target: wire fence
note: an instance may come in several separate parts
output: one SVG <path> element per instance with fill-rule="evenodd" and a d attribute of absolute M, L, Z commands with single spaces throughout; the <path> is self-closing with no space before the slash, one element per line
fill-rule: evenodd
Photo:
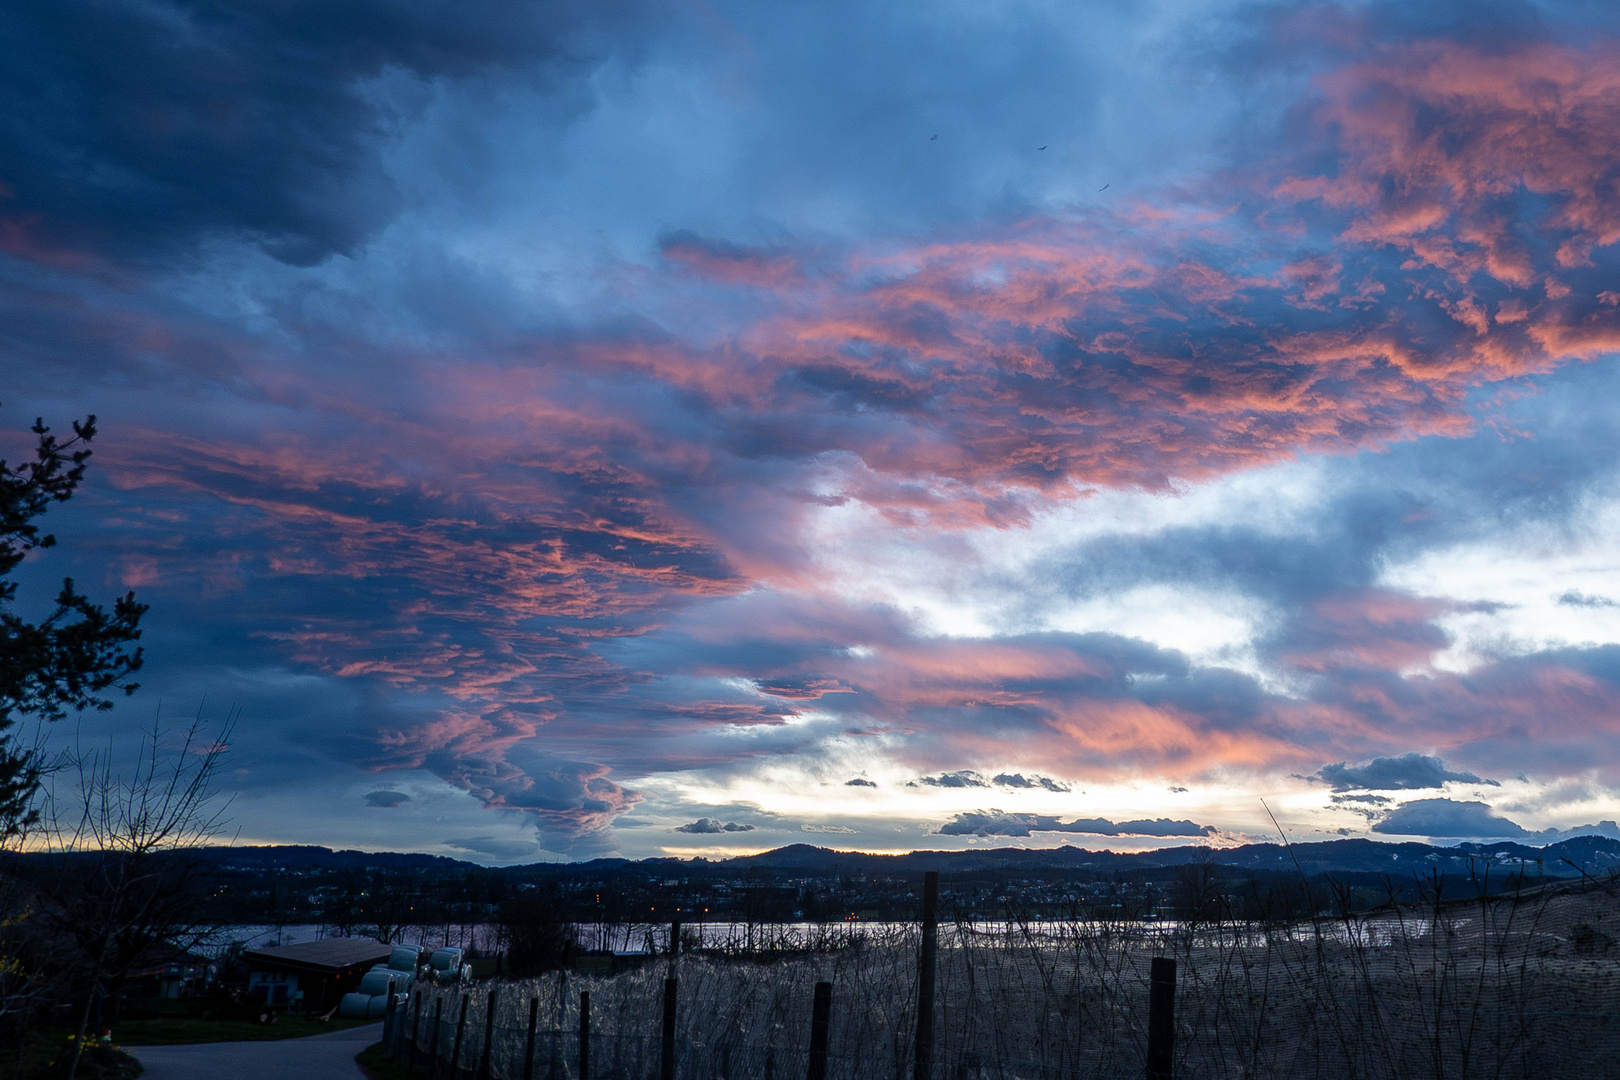
<path fill-rule="evenodd" d="M 1164 956 L 1177 963 L 1170 1074 L 1188 1080 L 1291 1078 L 1371 1080 L 1620 1076 L 1620 897 L 1609 883 L 1474 900 L 1283 925 L 1218 920 L 1169 926 L 1096 920 L 947 922 L 939 930 L 931 1076 L 935 1080 L 1069 1080 L 1143 1076 L 1148 1049 L 1150 962 Z M 900 1080 L 914 1076 L 921 930 L 897 925 L 829 950 L 763 962 L 691 952 L 610 977 L 556 973 L 537 979 L 420 988 L 389 1023 L 387 1047 L 429 1076 L 510 1080 L 587 1080 L 581 1072 L 581 994 L 589 994 L 588 1080 L 793 1080 L 809 1075 L 813 987 L 824 980 L 833 986 L 824 1075 L 831 1080 Z M 664 1038 L 666 978 L 676 980 L 672 1038 Z"/>

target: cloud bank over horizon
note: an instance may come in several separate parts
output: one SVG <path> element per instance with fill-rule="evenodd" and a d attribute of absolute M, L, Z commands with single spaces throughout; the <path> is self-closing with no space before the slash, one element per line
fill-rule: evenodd
<path fill-rule="evenodd" d="M 1394 757 L 1379 757 L 1360 764 L 1341 762 L 1325 765 L 1314 775 L 1337 792 L 1356 790 L 1404 790 L 1442 787 L 1449 783 L 1464 783 L 1500 786 L 1498 781 L 1485 779 L 1468 772 L 1448 770 L 1440 758 L 1410 752 Z"/>
<path fill-rule="evenodd" d="M 0 441 L 10 454 L 31 418 L 101 417 L 91 489 L 49 516 L 63 546 L 25 564 L 25 595 L 67 573 L 150 601 L 147 693 L 91 725 L 114 734 L 155 710 L 227 701 L 243 708 L 230 779 L 247 834 L 264 839 L 470 852 L 487 859 L 696 852 L 829 831 L 887 850 L 935 837 L 1053 842 L 1063 833 L 1184 842 L 1267 834 L 1266 798 L 1294 835 L 1550 836 L 1620 816 L 1620 424 L 1620 188 L 1620 17 L 1557 5 L 1120 3 L 1084 9 L 950 5 L 934 16 L 854 2 L 799 8 L 404 3 L 237 12 L 176 0 L 3 13 L 0 142 Z"/>

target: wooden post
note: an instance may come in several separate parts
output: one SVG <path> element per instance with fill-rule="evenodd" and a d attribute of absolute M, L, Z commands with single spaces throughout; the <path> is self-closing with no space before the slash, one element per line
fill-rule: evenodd
<path fill-rule="evenodd" d="M 938 871 L 929 871 L 925 873 L 924 886 L 922 928 L 922 943 L 919 962 L 918 1005 L 914 1053 L 914 1080 L 931 1080 L 933 1040 L 933 1021 L 937 959 L 937 927 Z"/>
<path fill-rule="evenodd" d="M 428 1073 L 430 1080 L 434 1080 L 438 1075 L 441 1020 L 442 998 L 436 998 L 434 1005 L 430 1043 Z"/>
<path fill-rule="evenodd" d="M 828 1060 L 828 1049 L 832 984 L 824 981 L 815 984 L 812 1018 L 809 1061 L 806 1080 L 826 1080 Z"/>
<path fill-rule="evenodd" d="M 470 994 L 464 991 L 461 1000 L 450 1065 L 449 1080 L 460 1080 L 460 1065 L 468 1006 L 470 1002 Z"/>
<path fill-rule="evenodd" d="M 559 1028 L 556 1036 L 549 1040 L 548 1067 L 547 1080 L 564 1080 L 561 1061 L 561 1025 L 559 1017 Z M 566 987 L 566 972 L 559 981 L 557 1000 L 558 1006 L 562 1009 L 564 999 L 563 992 Z"/>
<path fill-rule="evenodd" d="M 1151 960 L 1147 1061 L 1147 1076 L 1152 1080 L 1171 1080 L 1173 1073 L 1174 1022 L 1174 1005 L 1176 981 L 1176 961 L 1170 958 L 1156 957 Z"/>
<path fill-rule="evenodd" d="M 480 1059 L 478 1073 L 479 1080 L 490 1080 L 491 1056 L 496 1007 L 496 988 L 491 988 L 488 995 L 486 1014 L 484 1046 Z"/>
<path fill-rule="evenodd" d="M 421 1005 L 422 994 L 419 989 L 414 996 L 414 1021 L 412 1031 L 411 1046 L 408 1060 L 410 1069 L 416 1070 L 418 1066 L 420 1039 Z"/>
<path fill-rule="evenodd" d="M 530 1005 L 524 1064 L 522 1076 L 523 1080 L 533 1080 L 533 1066 L 535 1051 L 537 1016 L 539 1001 L 538 997 L 532 997 Z"/>
<path fill-rule="evenodd" d="M 677 1007 L 677 990 L 678 982 L 676 978 L 666 978 L 664 985 L 664 998 L 660 1080 L 674 1080 L 675 1070 L 675 1034 Z"/>
<path fill-rule="evenodd" d="M 399 999 L 395 1014 L 394 1037 L 389 1048 L 389 1060 L 397 1060 L 402 1055 L 405 1041 L 405 1031 L 408 1015 L 410 996 L 409 990 L 402 987 L 398 994 Z"/>
<path fill-rule="evenodd" d="M 681 945 L 680 939 L 681 923 L 678 916 L 672 919 L 671 925 L 669 947 L 669 955 L 679 955 Z"/>
<path fill-rule="evenodd" d="M 387 998 L 385 1004 L 384 1027 L 382 1043 L 386 1060 L 392 1060 L 394 1055 L 394 1038 L 396 1031 L 395 1014 L 396 1010 L 395 993 L 395 981 L 390 977 L 387 986 Z"/>
<path fill-rule="evenodd" d="M 579 1069 L 579 1080 L 590 1080 L 590 1016 L 591 996 L 589 991 L 583 991 L 580 996 L 579 1045 L 578 1063 Z"/>

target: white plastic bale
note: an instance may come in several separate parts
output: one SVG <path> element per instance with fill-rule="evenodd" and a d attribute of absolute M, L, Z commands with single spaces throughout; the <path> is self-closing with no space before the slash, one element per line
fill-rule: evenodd
<path fill-rule="evenodd" d="M 363 976 L 356 991 L 370 996 L 386 994 L 390 982 L 393 976 L 387 969 L 378 969 L 374 968 Z M 394 979 L 397 989 L 397 979 Z"/>
<path fill-rule="evenodd" d="M 361 1019 L 369 1017 L 372 995 L 360 992 L 352 992 L 344 995 L 340 1002 L 338 1013 L 340 1018 L 349 1018 Z"/>

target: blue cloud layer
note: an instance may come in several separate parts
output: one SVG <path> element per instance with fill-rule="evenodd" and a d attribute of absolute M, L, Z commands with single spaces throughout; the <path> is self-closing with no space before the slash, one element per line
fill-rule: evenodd
<path fill-rule="evenodd" d="M 1069 811 L 881 810 L 958 837 L 1070 831 L 1196 837 L 1209 827 L 1080 803 L 1082 789 L 1148 774 L 1197 784 L 1314 773 L 1334 790 L 1415 790 L 1522 772 L 1541 785 L 1616 767 L 1620 635 L 1499 632 L 1465 662 L 1441 662 L 1467 618 L 1516 616 L 1495 593 L 1391 584 L 1390 567 L 1537 529 L 1568 536 L 1589 529 L 1619 465 L 1615 219 L 1605 200 L 1615 19 L 1595 7 L 1408 5 L 896 10 L 855 3 L 791 10 L 417 4 L 236 12 L 176 2 L 19 9 L 0 16 L 0 307 L 8 418 L 101 413 L 104 433 L 92 490 L 51 516 L 66 545 L 27 567 L 29 596 L 66 572 L 151 599 L 148 686 L 172 700 L 233 700 L 247 711 L 232 782 L 249 795 L 348 785 L 347 804 L 418 814 L 427 793 L 391 779 L 428 776 L 493 814 L 534 823 L 551 853 L 612 851 L 625 815 L 694 816 L 658 780 L 675 772 L 723 785 L 769 765 L 824 769 L 848 798 L 948 797 L 991 786 L 1023 799 L 1075 796 Z M 1420 799 L 1373 827 L 1506 828 L 1464 805 Z M 1192 502 L 1237 476 L 1274 488 L 1246 511 L 1192 512 Z M 1559 582 L 1543 600 L 1576 617 L 1605 618 L 1603 583 Z M 457 820 L 430 841 L 501 858 L 513 842 Z M 1207 647 L 1186 614 L 1195 600 L 1242 627 Z M 1552 84 L 1582 108 L 1549 118 L 1519 89 Z M 1291 517 L 1276 508 L 1289 484 L 1310 488 Z M 1066 539 L 1032 539 L 1070 513 Z"/>

